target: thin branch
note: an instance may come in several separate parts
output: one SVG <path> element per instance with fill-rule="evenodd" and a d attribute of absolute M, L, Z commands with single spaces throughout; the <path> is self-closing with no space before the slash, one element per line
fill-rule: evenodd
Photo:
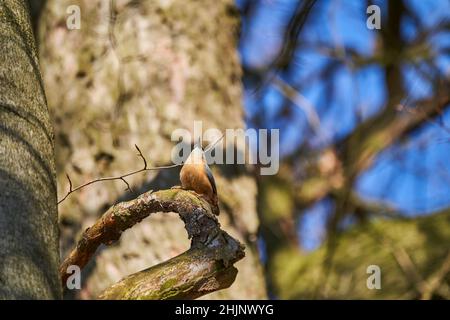
<path fill-rule="evenodd" d="M 131 189 L 128 183 L 124 178 L 143 172 L 148 171 L 152 171 L 157 170 L 174 168 L 183 164 L 177 164 L 165 166 L 153 167 L 148 167 L 147 162 L 145 158 L 140 150 L 136 144 L 135 146 L 139 153 L 138 156 L 142 158 L 144 163 L 144 168 L 140 169 L 121 175 L 108 177 L 98 178 L 87 182 L 74 188 L 72 187 L 72 183 L 68 175 L 66 174 L 69 181 L 70 187 L 69 185 L 69 190 L 64 197 L 57 202 L 58 206 L 62 202 L 71 194 L 85 187 L 98 182 L 107 181 L 120 180 L 124 182 L 127 186 L 127 190 L 131 190 Z"/>
<path fill-rule="evenodd" d="M 69 182 L 69 190 L 71 193 L 72 190 L 72 186 L 73 188 L 72 182 L 68 174 L 66 172 L 66 176 Z"/>
<path fill-rule="evenodd" d="M 269 65 L 264 68 L 264 70 L 246 69 L 245 73 L 250 74 L 258 79 L 258 83 L 252 93 L 252 95 L 257 93 L 268 84 L 272 82 L 272 78 L 280 72 L 287 70 L 294 59 L 293 58 L 298 47 L 299 39 L 299 35 L 303 28 L 311 12 L 316 0 L 306 0 L 304 1 L 298 1 L 296 8 L 285 30 L 283 37 L 283 44 L 274 60 Z"/>
<path fill-rule="evenodd" d="M 305 24 L 316 1 L 314 0 L 307 0 L 305 1 L 299 1 L 295 10 L 295 12 L 290 21 L 286 29 L 283 41 L 283 45 L 278 55 L 274 61 L 270 69 L 275 68 L 279 70 L 286 70 L 292 61 L 296 51 L 300 32 L 302 31 Z"/>
<path fill-rule="evenodd" d="M 351 167 L 353 171 L 352 175 L 358 174 L 370 166 L 375 156 L 398 140 L 400 138 L 410 133 L 419 127 L 429 122 L 431 118 L 440 115 L 448 105 L 450 101 L 449 95 L 445 92 L 440 96 L 435 98 L 422 100 L 415 103 L 417 111 L 413 112 L 409 109 L 404 112 L 401 110 L 394 116 L 384 112 L 377 116 L 368 120 L 362 124 L 348 137 L 340 144 L 340 148 L 344 150 L 343 158 L 347 160 L 346 167 Z"/>
<path fill-rule="evenodd" d="M 365 199 L 361 198 L 356 192 L 352 191 L 349 199 L 350 205 L 354 210 L 359 212 L 365 216 L 369 216 L 371 214 L 393 218 L 398 218 L 402 217 L 402 211 L 391 204 L 381 201 L 377 201 Z"/>
<path fill-rule="evenodd" d="M 320 120 L 315 108 L 313 104 L 303 95 L 278 76 L 274 76 L 273 83 L 277 89 L 290 100 L 299 108 L 303 111 L 306 117 L 308 123 L 313 130 L 316 135 L 320 136 Z"/>
<path fill-rule="evenodd" d="M 101 244 L 110 245 L 120 238 L 122 232 L 131 227 L 154 212 L 176 212 L 184 222 L 188 235 L 191 240 L 191 248 L 184 253 L 163 263 L 127 277 L 118 283 L 107 289 L 100 297 L 107 299 L 146 299 L 195 298 L 213 291 L 228 287 L 233 283 L 237 270 L 231 265 L 244 257 L 243 245 L 220 228 L 220 223 L 212 212 L 209 204 L 194 192 L 177 189 L 171 189 L 154 192 L 150 191 L 145 193 L 133 200 L 114 205 L 90 228 L 86 229 L 77 245 L 60 266 L 60 275 L 64 287 L 69 275 L 67 271 L 69 266 L 76 265 L 81 268 L 85 266 Z"/>
<path fill-rule="evenodd" d="M 120 179 L 126 184 L 127 188 L 126 187 L 125 191 L 129 191 L 132 192 L 132 190 L 128 182 L 123 178 Z"/>
<path fill-rule="evenodd" d="M 140 156 L 142 159 L 144 163 L 144 168 L 143 168 L 144 170 L 147 169 L 147 162 L 141 151 L 137 145 L 135 143 L 135 148 L 137 149 L 139 153 L 138 156 Z"/>
<path fill-rule="evenodd" d="M 208 146 L 204 151 L 205 153 L 214 148 L 218 142 L 219 142 L 224 138 L 224 134 L 222 134 L 213 144 Z"/>
<path fill-rule="evenodd" d="M 155 170 L 168 169 L 180 166 L 183 164 L 177 164 L 165 166 L 153 167 L 148 167 L 147 161 L 145 157 L 139 147 L 136 144 L 134 145 L 138 152 L 138 156 L 143 160 L 144 165 L 142 169 L 136 170 L 122 175 L 100 178 L 95 179 L 87 182 L 74 188 L 71 180 L 68 174 L 66 174 L 67 178 L 69 182 L 69 190 L 64 197 L 57 202 L 58 206 L 62 202 L 71 194 L 81 189 L 94 183 L 106 181 L 121 180 L 126 184 L 127 188 L 126 190 L 132 190 L 129 184 L 125 179 L 127 177 L 146 171 L 151 171 Z M 213 144 L 208 147 L 205 151 L 206 152 L 215 147 L 218 142 L 224 138 L 224 134 L 222 134 Z"/>
<path fill-rule="evenodd" d="M 318 154 L 313 156 L 320 160 L 327 153 L 334 155 L 333 162 L 338 163 L 329 170 L 322 170 L 320 161 L 307 161 L 303 170 L 306 173 L 314 173 L 310 178 L 307 174 L 298 186 L 295 194 L 297 201 L 306 207 L 316 202 L 332 192 L 349 190 L 352 186 L 354 179 L 362 172 L 370 167 L 378 155 L 403 137 L 420 128 L 449 108 L 450 98 L 446 92 L 441 96 L 431 99 L 421 100 L 414 103 L 414 110 L 407 109 L 399 111 L 396 115 L 389 115 L 383 112 L 359 125 L 354 131 L 335 146 L 325 149 Z M 342 177 L 342 181 L 333 177 Z M 335 183 L 337 179 L 339 183 Z"/>

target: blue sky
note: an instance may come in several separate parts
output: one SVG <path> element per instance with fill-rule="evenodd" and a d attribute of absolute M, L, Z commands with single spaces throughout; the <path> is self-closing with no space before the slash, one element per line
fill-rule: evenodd
<path fill-rule="evenodd" d="M 263 114 L 264 126 L 270 128 L 280 128 L 280 152 L 286 156 L 304 142 L 315 148 L 323 147 L 345 136 L 361 121 L 375 114 L 386 102 L 383 68 L 375 64 L 357 70 L 343 64 L 337 67 L 332 78 L 324 78 L 319 72 L 334 60 L 316 48 L 318 44 L 326 44 L 333 48 L 347 47 L 364 56 L 370 56 L 376 46 L 377 32 L 366 28 L 365 1 L 318 0 L 308 20 L 299 37 L 300 44 L 289 72 L 281 74 L 282 79 L 293 86 L 312 103 L 320 118 L 320 130 L 317 134 L 312 131 L 302 110 L 293 104 L 290 104 L 291 114 L 288 120 L 277 117 L 284 104 L 284 98 L 275 86 L 269 86 L 257 95 L 253 88 L 246 87 L 244 101 L 248 116 Z M 426 214 L 450 205 L 450 112 L 446 112 L 436 121 L 431 121 L 409 140 L 394 145 L 380 154 L 374 166 L 362 175 L 357 182 L 356 189 L 362 197 L 373 200 L 383 200 L 410 216 Z M 244 66 L 254 69 L 264 68 L 274 59 L 282 44 L 283 31 L 296 6 L 297 0 L 260 0 L 250 20 L 244 20 L 240 49 L 241 60 Z M 309 210 L 299 222 L 299 234 L 305 248 L 314 249 L 319 244 L 324 223 L 332 205 L 325 200 Z M 407 0 L 406 5 L 416 12 L 422 25 L 429 28 L 450 17 L 450 0 Z M 408 95 L 404 100 L 430 96 L 430 89 L 427 82 L 409 66 L 404 66 L 402 70 L 406 81 L 405 85 Z M 440 71 L 448 77 L 450 73 L 450 55 L 441 54 L 435 60 Z M 450 45 L 450 37 L 448 33 L 432 37 L 431 47 L 435 49 Z M 408 39 L 413 39 L 417 33 L 411 21 L 406 20 L 401 23 L 402 34 Z M 386 14 L 386 1 L 374 1 L 381 9 L 381 15 Z M 331 87 L 335 93 L 332 99 L 325 99 Z M 237 0 L 238 5 L 242 7 L 246 1 Z"/>

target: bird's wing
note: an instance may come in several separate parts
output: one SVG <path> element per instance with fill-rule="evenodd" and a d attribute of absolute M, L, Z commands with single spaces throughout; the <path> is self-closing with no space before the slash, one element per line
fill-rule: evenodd
<path fill-rule="evenodd" d="M 213 189 L 214 194 L 217 194 L 217 191 L 214 177 L 208 165 L 204 165 L 207 176 L 210 183 Z"/>

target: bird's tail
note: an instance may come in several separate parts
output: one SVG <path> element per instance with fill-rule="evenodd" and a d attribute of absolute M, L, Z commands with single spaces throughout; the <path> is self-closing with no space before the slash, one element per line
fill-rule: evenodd
<path fill-rule="evenodd" d="M 218 199 L 217 195 L 215 195 L 210 199 L 209 203 L 211 204 L 211 208 L 212 212 L 216 215 L 219 215 L 220 213 L 220 211 L 218 203 Z"/>

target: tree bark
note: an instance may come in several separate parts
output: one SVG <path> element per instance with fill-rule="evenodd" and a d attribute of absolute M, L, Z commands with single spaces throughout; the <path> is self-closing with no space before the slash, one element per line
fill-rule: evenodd
<path fill-rule="evenodd" d="M 58 272 L 59 254 L 56 196 L 56 185 L 52 126 L 49 117 L 44 90 L 40 73 L 34 37 L 32 31 L 28 9 L 25 1 L 13 0 L 0 1 L 0 235 L 0 299 L 52 299 L 61 297 L 61 290 Z"/>
<path fill-rule="evenodd" d="M 152 166 L 170 164 L 171 151 L 175 143 L 169 139 L 176 128 L 192 130 L 195 119 L 202 121 L 204 129 L 244 128 L 242 101 L 241 70 L 237 53 L 238 15 L 232 0 L 208 1 L 131 1 L 49 0 L 41 15 L 40 30 L 40 52 L 49 105 L 55 125 L 59 199 L 66 193 L 68 186 L 65 173 L 69 174 L 75 186 L 99 176 L 109 176 L 128 172 L 140 166 L 134 150 L 134 144 L 138 145 Z M 182 223 L 174 214 L 152 216 L 122 235 L 120 241 L 113 247 L 100 251 L 83 272 L 83 289 L 77 297 L 96 298 L 104 289 L 126 276 L 167 260 L 184 252 L 189 246 Z M 244 166 L 230 165 L 225 166 L 211 165 L 216 180 L 221 209 L 220 222 L 224 229 L 246 245 L 246 257 L 235 264 L 239 272 L 231 288 L 206 296 L 210 298 L 238 298 L 257 299 L 266 297 L 264 279 L 256 248 L 258 221 L 256 210 L 256 184 L 254 178 Z M 128 180 L 134 192 L 126 192 L 122 181 L 92 185 L 72 195 L 59 206 L 62 233 L 62 253 L 67 255 L 82 231 L 92 224 L 108 207 L 120 201 L 132 199 L 148 190 L 166 189 L 179 184 L 179 167 L 150 174 L 137 175 Z M 69 5 L 79 5 L 81 10 L 81 30 L 68 30 L 65 25 L 66 10 Z"/>
<path fill-rule="evenodd" d="M 220 228 L 220 224 L 212 210 L 209 203 L 194 192 L 175 188 L 173 189 L 147 192 L 132 200 L 114 205 L 91 227 L 85 230 L 81 239 L 60 267 L 61 279 L 64 284 L 68 276 L 66 272 L 69 265 L 76 265 L 83 268 L 101 244 L 110 245 L 116 242 L 124 231 L 132 227 L 155 212 L 176 212 L 184 222 L 188 236 L 191 240 L 191 248 L 184 253 L 170 260 L 129 276 L 104 291 L 100 297 L 104 299 L 193 299 L 218 290 L 229 287 L 235 281 L 237 269 L 231 266 L 245 256 L 243 245 Z"/>
<path fill-rule="evenodd" d="M 230 287 L 235 280 L 238 270 L 233 266 L 226 267 L 221 263 L 206 249 L 190 249 L 184 253 L 167 261 L 127 277 L 118 283 L 108 288 L 100 295 L 99 299 L 118 300 L 144 300 L 166 300 L 195 299 L 209 293 Z"/>

